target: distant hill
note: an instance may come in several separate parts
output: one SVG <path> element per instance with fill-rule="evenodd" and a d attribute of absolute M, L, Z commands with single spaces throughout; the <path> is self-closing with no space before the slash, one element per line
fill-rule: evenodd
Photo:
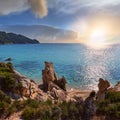
<path fill-rule="evenodd" d="M 78 38 L 78 33 L 71 30 L 67 30 L 59 28 L 51 27 L 53 26 L 41 25 L 16 25 L 12 26 L 3 26 L 1 27 L 0 25 L 0 29 L 1 31 L 12 32 L 17 34 L 21 34 L 31 38 L 34 38 L 38 40 L 42 43 L 65 43 L 80 42 L 80 40 Z"/>
<path fill-rule="evenodd" d="M 31 39 L 22 35 L 18 34 L 10 33 L 5 33 L 7 32 L 0 31 L 0 44 L 38 44 L 40 43 L 36 40 L 35 39 Z"/>

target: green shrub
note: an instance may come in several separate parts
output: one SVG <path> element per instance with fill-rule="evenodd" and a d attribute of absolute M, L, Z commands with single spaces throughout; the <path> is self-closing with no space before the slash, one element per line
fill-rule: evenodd
<path fill-rule="evenodd" d="M 115 119 L 119 118 L 120 120 L 120 92 L 108 92 L 107 94 L 106 92 L 106 97 L 104 101 L 99 102 L 98 100 L 97 105 L 97 114 L 102 115 L 110 116 L 115 118 Z"/>
<path fill-rule="evenodd" d="M 9 97 L 6 95 L 1 91 L 0 92 L 0 116 L 1 118 L 3 114 L 7 113 L 7 109 L 9 108 L 11 101 L 10 97 Z"/>
<path fill-rule="evenodd" d="M 13 73 L 6 72 L 2 72 L 1 74 L 0 72 L 0 78 L 2 81 L 1 80 L 1 85 L 2 89 L 8 91 L 15 87 L 15 84 L 16 82 L 14 78 Z"/>
<path fill-rule="evenodd" d="M 8 62 L 9 63 L 0 62 L 0 72 L 4 67 L 4 70 L 9 72 L 13 72 L 13 67 L 12 63 Z"/>
<path fill-rule="evenodd" d="M 44 104 L 48 106 L 52 106 L 52 100 L 48 99 Z"/>
<path fill-rule="evenodd" d="M 52 109 L 53 108 L 48 105 L 52 103 L 49 101 L 49 100 L 44 103 L 41 102 L 37 100 L 33 100 L 29 99 L 25 101 L 24 102 L 24 106 L 25 106 L 22 114 L 22 118 L 26 120 L 34 120 L 38 119 L 43 120 L 54 120 L 52 119 L 51 118 L 51 116 L 52 112 L 51 114 Z"/>
<path fill-rule="evenodd" d="M 0 90 L 0 101 L 2 102 L 3 101 L 9 104 L 11 103 L 11 101 L 10 97 L 9 97 Z"/>
<path fill-rule="evenodd" d="M 83 112 L 83 106 L 84 105 L 73 102 L 67 102 L 65 101 L 58 106 L 61 108 L 62 112 L 62 118 L 63 120 L 71 118 L 73 120 L 75 120 L 82 116 Z"/>
<path fill-rule="evenodd" d="M 110 101 L 110 103 L 113 103 L 120 102 L 120 92 L 107 92 L 106 95 L 106 100 Z"/>
<path fill-rule="evenodd" d="M 34 109 L 33 109 L 30 107 L 26 107 L 23 112 L 22 115 L 22 116 L 24 119 L 25 120 L 34 120 L 34 117 L 35 113 Z"/>
<path fill-rule="evenodd" d="M 2 90 L 8 91 L 15 87 L 15 83 L 16 83 L 14 76 L 12 64 L 10 63 L 0 63 L 0 83 Z"/>
<path fill-rule="evenodd" d="M 32 108 L 38 108 L 40 105 L 40 101 L 29 99 L 24 102 L 25 106 L 28 106 Z"/>
<path fill-rule="evenodd" d="M 12 73 L 13 71 L 13 66 L 11 62 L 9 62 L 6 64 L 7 66 L 11 71 Z"/>

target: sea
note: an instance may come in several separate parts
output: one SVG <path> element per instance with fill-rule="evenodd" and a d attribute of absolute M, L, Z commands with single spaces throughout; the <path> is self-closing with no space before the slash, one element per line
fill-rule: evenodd
<path fill-rule="evenodd" d="M 110 45 L 100 49 L 96 49 L 80 44 L 44 44 L 40 43 L 42 44 L 22 44 L 0 45 L 0 62 L 5 62 L 6 59 L 10 57 L 12 60 L 11 62 L 13 63 L 14 67 L 17 71 L 31 79 L 35 80 L 37 82 L 42 82 L 42 71 L 44 68 L 44 63 L 45 61 L 52 62 L 56 71 L 58 76 L 60 77 L 65 76 L 65 77 L 67 81 L 67 86 L 70 87 L 78 89 L 92 89 L 96 90 L 97 89 L 97 85 L 99 81 L 99 77 L 110 81 L 111 85 L 113 85 L 120 81 L 120 45 L 118 44 Z"/>

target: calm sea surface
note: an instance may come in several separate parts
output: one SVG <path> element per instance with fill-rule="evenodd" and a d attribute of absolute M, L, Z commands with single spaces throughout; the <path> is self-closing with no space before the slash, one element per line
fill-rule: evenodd
<path fill-rule="evenodd" d="M 12 62 L 17 70 L 28 77 L 37 81 L 41 81 L 42 77 L 41 72 L 43 68 L 44 70 L 44 61 L 46 61 L 53 62 L 59 77 L 63 75 L 67 78 L 68 86 L 71 86 L 75 88 L 86 89 L 95 89 L 97 88 L 98 80 L 100 77 L 108 80 L 113 84 L 120 80 L 120 45 L 112 45 L 103 49 L 93 49 L 86 46 L 84 46 L 80 44 L 31 44 L 33 45 L 28 44 L 26 45 L 0 45 L 0 61 L 4 61 L 6 58 L 10 57 L 13 59 Z"/>

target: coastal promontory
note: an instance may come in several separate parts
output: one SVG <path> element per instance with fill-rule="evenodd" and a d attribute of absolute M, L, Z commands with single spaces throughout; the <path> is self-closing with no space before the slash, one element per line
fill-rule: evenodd
<path fill-rule="evenodd" d="M 0 44 L 39 44 L 39 41 L 35 40 L 37 39 L 32 39 L 22 35 L 13 33 L 8 33 L 1 31 L 0 32 Z"/>

